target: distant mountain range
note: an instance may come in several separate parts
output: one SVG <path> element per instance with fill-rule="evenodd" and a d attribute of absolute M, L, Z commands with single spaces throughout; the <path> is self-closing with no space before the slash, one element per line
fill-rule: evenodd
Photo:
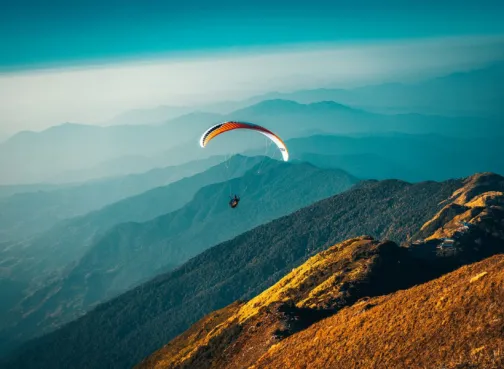
<path fill-rule="evenodd" d="M 37 184 L 17 185 L 0 185 L 0 199 L 21 193 L 29 193 L 43 191 L 50 191 L 67 187 L 71 187 L 76 184 L 69 183 L 65 184 L 57 184 L 35 183 Z"/>
<path fill-rule="evenodd" d="M 266 125 L 283 137 L 288 138 L 299 136 L 301 132 L 311 129 L 315 129 L 334 134 L 372 134 L 388 132 L 398 132 L 412 134 L 445 134 L 456 137 L 489 136 L 487 129 L 491 129 L 498 135 L 502 135 L 504 130 L 499 124 L 500 120 L 495 119 L 458 117 L 446 117 L 438 115 L 406 114 L 399 114 L 389 115 L 373 113 L 363 110 L 354 108 L 332 101 L 323 101 L 306 104 L 302 104 L 291 100 L 274 99 L 262 101 L 254 105 L 235 111 L 231 115 L 234 119 L 257 122 Z"/>
<path fill-rule="evenodd" d="M 287 100 L 267 100 L 239 110 L 227 115 L 218 115 L 201 113 L 194 117 L 190 115 L 180 117 L 166 124 L 183 127 L 190 127 L 190 122 L 219 122 L 227 120 L 239 120 L 259 123 L 278 133 L 285 140 L 309 135 L 319 132 L 326 134 L 350 135 L 363 134 L 374 136 L 385 133 L 430 134 L 442 135 L 448 138 L 476 138 L 483 141 L 491 137 L 504 136 L 504 129 L 498 120 L 486 118 L 454 118 L 413 114 L 382 115 L 351 108 L 332 101 L 317 102 L 306 105 Z M 230 155 L 243 152 L 251 148 L 258 148 L 258 153 L 264 155 L 266 139 L 260 135 L 250 134 L 250 132 L 236 132 L 220 136 L 202 151 L 195 143 L 204 128 L 200 131 L 194 130 L 191 139 L 153 155 L 139 155 L 113 159 L 87 171 L 79 171 L 73 174 L 66 172 L 64 177 L 81 180 L 87 177 L 105 175 L 108 171 L 114 173 L 131 171 L 144 170 L 150 167 L 172 164 L 199 159 L 214 155 Z M 279 154 L 272 147 L 269 154 Z"/>
<path fill-rule="evenodd" d="M 299 160 L 307 162 L 322 168 L 340 168 L 349 172 L 360 178 L 367 179 L 376 179 L 381 180 L 389 178 L 393 178 L 411 181 L 415 181 L 420 178 L 427 179 L 421 173 L 417 173 L 410 167 L 379 154 L 369 153 L 363 153 L 336 155 L 327 155 L 316 153 L 308 153 L 299 154 Z"/>
<path fill-rule="evenodd" d="M 412 185 L 402 181 L 388 180 L 383 182 L 369 181 L 358 184 L 351 190 L 323 200 L 244 233 L 207 250 L 176 269 L 103 304 L 81 318 L 48 335 L 27 344 L 24 349 L 10 358 L 10 367 L 25 368 L 36 363 L 40 368 L 49 367 L 54 368 L 65 367 L 70 360 L 75 366 L 118 368 L 130 367 L 179 334 L 204 315 L 240 299 L 249 299 L 275 283 L 293 268 L 299 266 L 311 256 L 342 240 L 362 234 L 393 240 L 399 243 L 406 241 L 443 208 L 442 202 L 463 186 L 462 179 L 443 182 L 425 182 Z M 130 244 L 129 248 L 137 248 L 142 244 L 132 240 L 131 235 L 145 235 L 157 230 L 162 233 L 166 226 L 179 227 L 185 220 L 194 222 L 204 216 L 207 208 L 202 207 L 199 214 L 180 218 L 171 226 L 170 216 L 150 225 L 148 229 L 134 224 L 134 230 L 120 228 L 108 237 L 121 237 Z M 239 217 L 218 220 L 219 226 L 213 227 L 224 231 L 235 226 Z M 117 242 L 105 242 L 106 248 L 117 247 Z M 276 199 L 280 201 L 294 197 L 287 194 Z M 191 248 L 195 246 L 186 238 L 184 244 Z M 251 211 L 244 202 L 241 211 Z M 307 193 L 319 187 L 311 184 Z M 207 226 L 202 234 L 213 232 Z M 328 185 L 319 179 L 315 183 Z M 191 253 L 190 249 L 181 252 Z"/>
<path fill-rule="evenodd" d="M 499 118 L 504 117 L 504 109 L 500 103 L 501 98 L 504 94 L 504 62 L 499 62 L 479 69 L 458 72 L 416 83 L 387 83 L 350 89 L 326 88 L 288 92 L 272 92 L 241 101 L 223 103 L 202 107 L 205 111 L 229 112 L 267 100 L 277 99 L 290 100 L 305 104 L 323 101 L 334 101 L 357 108 L 380 113 L 395 114 L 402 113 L 433 114 L 451 116 L 479 116 Z"/>
<path fill-rule="evenodd" d="M 504 163 L 500 159 L 504 154 L 500 136 L 480 138 L 451 137 L 434 134 L 407 134 L 386 132 L 382 133 L 345 136 L 324 134 L 288 139 L 286 143 L 290 152 L 291 160 L 303 161 L 311 163 L 322 168 L 335 168 L 342 169 L 357 177 L 365 179 L 379 179 L 394 178 L 414 182 L 426 180 L 441 180 L 464 177 L 478 171 L 489 171 L 504 174 Z M 66 185 L 62 189 L 35 193 L 21 194 L 8 198 L 0 199 L 0 217 L 3 221 L 0 227 L 1 240 L 17 239 L 20 234 L 26 236 L 42 231 L 61 220 L 88 212 L 115 201 L 201 170 L 212 163 L 223 160 L 230 155 L 219 143 L 215 142 L 212 149 L 222 152 L 222 157 L 215 157 L 164 169 L 157 169 L 141 174 L 95 181 L 78 185 Z M 268 151 L 263 148 L 244 152 L 248 155 L 261 155 L 268 154 L 280 159 L 280 153 L 271 142 Z M 202 150 L 196 150 L 191 146 L 182 144 L 176 151 L 187 154 L 186 159 L 190 159 L 201 155 Z M 6 191 L 16 191 L 15 186 L 7 186 Z M 20 186 L 17 191 L 25 191 L 30 186 Z M 235 151 L 240 151 L 241 140 L 236 144 Z M 294 106 L 303 110 L 306 106 L 293 103 Z M 255 135 L 259 139 L 263 139 L 262 135 Z"/>
<path fill-rule="evenodd" d="M 10 311 L 16 316 L 22 308 L 30 306 L 32 299 L 36 301 L 41 294 L 36 291 L 43 291 L 49 286 L 71 270 L 99 237 L 111 227 L 124 222 L 143 222 L 178 209 L 185 205 L 201 187 L 227 179 L 242 175 L 249 169 L 260 161 L 260 158 L 248 158 L 237 156 L 226 163 L 215 165 L 200 173 L 122 200 L 88 214 L 63 221 L 42 233 L 20 242 L 0 242 L 2 276 L 1 283 L 0 326 L 12 323 Z M 15 311 L 10 310 L 19 304 Z"/>
<path fill-rule="evenodd" d="M 236 174 L 255 162 L 259 163 L 242 176 L 227 182 L 213 184 L 198 190 L 205 182 L 210 183 L 209 177 L 226 178 L 222 164 L 195 176 L 123 201 L 86 216 L 67 222 L 32 241 L 24 250 L 27 258 L 35 258 L 35 262 L 21 264 L 11 279 L 16 281 L 31 274 L 41 286 L 33 285 L 34 291 L 18 304 L 11 314 L 3 334 L 18 339 L 49 330 L 54 326 L 80 315 L 94 305 L 162 272 L 173 268 L 209 247 L 237 235 L 258 225 L 345 190 L 352 186 L 358 180 L 339 170 L 322 169 L 306 164 L 293 164 L 273 161 L 269 159 L 235 157 L 228 164 Z M 231 210 L 228 205 L 230 187 L 242 196 L 242 202 L 238 208 Z M 65 266 L 57 279 L 52 275 L 46 282 L 37 277 L 59 266 Z M 169 213 L 169 204 L 174 205 L 197 191 L 194 198 L 178 210 Z M 143 223 L 130 222 L 154 218 L 157 210 L 157 215 L 168 213 Z M 74 259 L 76 263 L 68 265 Z"/>
<path fill-rule="evenodd" d="M 5 260 L 12 259 L 20 262 L 17 266 L 20 270 L 12 269 L 23 281 L 52 272 L 57 269 L 66 267 L 68 263 L 77 261 L 85 253 L 95 240 L 110 228 L 121 223 L 148 221 L 181 208 L 193 199 L 194 195 L 203 187 L 242 176 L 251 168 L 261 161 L 261 158 L 251 158 L 240 156 L 235 156 L 226 162 L 214 165 L 201 172 L 166 185 L 153 188 L 147 191 L 121 200 L 87 214 L 61 221 L 46 231 L 20 243 L 23 247 L 7 247 L 4 253 Z"/>
<path fill-rule="evenodd" d="M 202 114 L 192 113 L 181 118 L 177 118 L 165 124 L 150 126 L 115 126 L 103 127 L 69 123 L 53 127 L 41 132 L 20 132 L 0 145 L 0 170 L 2 174 L 2 184 L 20 184 L 32 182 L 48 182 L 79 181 L 87 179 L 75 175 L 75 171 L 86 170 L 92 178 L 96 178 L 92 168 L 105 162 L 116 160 L 122 157 L 154 156 L 183 142 L 193 140 L 197 149 L 197 138 L 208 126 L 219 122 L 214 114 Z M 146 170 L 158 165 L 163 166 L 174 165 L 189 161 L 181 155 L 166 159 L 161 163 L 157 162 L 150 168 L 141 168 Z M 120 171 L 112 174 L 126 174 L 131 173 L 131 169 L 127 167 Z M 70 172 L 69 178 L 65 178 L 64 172 Z"/>
<path fill-rule="evenodd" d="M 266 125 L 285 139 L 302 136 L 308 131 L 321 131 L 334 134 L 377 133 L 394 131 L 413 134 L 435 133 L 453 137 L 477 137 L 481 139 L 494 136 L 504 136 L 502 103 L 503 84 L 496 81 L 504 81 L 504 63 L 498 63 L 483 69 L 457 73 L 415 84 L 388 84 L 363 87 L 351 90 L 323 89 L 285 93 L 271 93 L 232 104 L 216 113 L 210 106 L 200 108 L 196 111 L 181 115 L 166 112 L 166 118 L 156 125 L 125 125 L 101 127 L 72 124 L 60 125 L 39 133 L 21 132 L 0 145 L 0 168 L 3 184 L 80 181 L 112 174 L 116 175 L 142 171 L 158 166 L 174 165 L 216 154 L 235 153 L 254 147 L 262 147 L 263 141 L 252 136 L 250 140 L 234 140 L 227 137 L 218 138 L 221 143 L 200 151 L 196 141 L 207 127 L 225 120 L 244 120 Z M 133 113 L 133 121 L 164 114 L 165 106 L 152 109 Z"/>
<path fill-rule="evenodd" d="M 331 135 L 316 135 L 288 140 L 286 144 L 290 151 L 292 160 L 304 160 L 318 166 L 327 168 L 336 167 L 344 170 L 360 178 L 369 179 L 378 179 L 395 178 L 414 182 L 428 180 L 445 180 L 451 178 L 461 178 L 480 171 L 491 171 L 504 175 L 504 163 L 500 158 L 504 156 L 504 150 L 500 144 L 502 140 L 501 136 L 482 138 L 449 137 L 435 134 L 413 135 L 393 133 L 388 134 L 343 136 Z M 250 154 L 260 152 L 251 150 Z"/>
<path fill-rule="evenodd" d="M 223 161 L 224 157 L 213 157 L 204 160 L 191 162 L 182 165 L 151 170 L 145 173 L 131 175 L 90 182 L 82 184 L 53 189 L 54 187 L 46 186 L 47 190 L 42 187 L 37 188 L 33 186 L 22 186 L 17 190 L 26 192 L 18 193 L 0 200 L 0 240 L 15 240 L 36 234 L 49 228 L 58 222 L 66 219 L 84 214 L 120 200 L 146 191 L 152 188 L 166 185 L 170 183 L 205 170 L 209 167 Z M 10 191 L 14 191 L 12 185 Z M 33 192 L 32 188 L 38 190 Z"/>

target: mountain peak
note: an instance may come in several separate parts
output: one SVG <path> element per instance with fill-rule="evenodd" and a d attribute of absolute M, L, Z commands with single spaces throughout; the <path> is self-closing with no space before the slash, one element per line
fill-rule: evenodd
<path fill-rule="evenodd" d="M 311 107 L 321 108 L 325 108 L 338 109 L 352 111 L 357 111 L 357 109 L 355 109 L 347 105 L 342 104 L 334 101 L 328 100 L 325 101 L 315 102 L 308 104 L 307 105 Z"/>
<path fill-rule="evenodd" d="M 356 110 L 350 107 L 331 100 L 327 100 L 321 101 L 305 104 L 297 102 L 292 100 L 284 99 L 271 99 L 269 100 L 264 100 L 248 107 L 244 109 L 250 108 L 259 109 L 280 109 L 278 108 L 286 109 L 290 108 L 291 109 L 307 108 L 318 109 L 326 109 L 328 108 L 333 109 Z"/>
<path fill-rule="evenodd" d="M 80 123 L 66 122 L 61 124 L 53 126 L 52 126 L 41 132 L 45 132 L 53 130 L 67 130 L 77 128 L 102 128 L 98 126 L 93 126 L 85 124 Z"/>
<path fill-rule="evenodd" d="M 257 106 L 299 106 L 304 104 L 302 104 L 292 100 L 285 99 L 281 99 L 277 98 L 278 99 L 274 99 L 264 100 L 254 105 Z"/>
<path fill-rule="evenodd" d="M 281 109 L 299 109 L 303 107 L 303 104 L 291 100 L 281 99 L 271 99 L 269 100 L 264 100 L 255 104 L 240 110 L 240 111 L 247 110 L 251 109 L 259 111 L 271 111 L 269 110 L 275 111 Z"/>
<path fill-rule="evenodd" d="M 493 183 L 495 184 L 499 182 L 504 181 L 504 177 L 500 175 L 493 172 L 480 172 L 466 178 L 464 182 L 465 182 L 466 186 L 472 186 L 472 187 L 483 184 L 489 184 Z"/>
<path fill-rule="evenodd" d="M 433 259 L 441 255 L 451 258 L 456 264 L 461 260 L 468 260 L 479 257 L 482 242 L 486 244 L 486 253 L 494 253 L 504 241 L 504 196 L 504 177 L 490 172 L 484 172 L 467 177 L 463 182 L 461 187 L 454 191 L 451 196 L 441 203 L 443 206 L 435 216 L 424 224 L 415 236 L 417 242 L 413 245 L 413 249 L 427 257 Z"/>
<path fill-rule="evenodd" d="M 229 114 L 230 119 L 253 119 L 254 115 L 264 116 L 264 115 L 273 117 L 274 114 L 283 115 L 297 115 L 300 117 L 304 114 L 312 114 L 339 113 L 372 114 L 366 112 L 363 110 L 355 109 L 346 105 L 341 104 L 334 101 L 326 100 L 305 104 L 286 99 L 272 99 L 268 100 L 264 100 L 257 103 L 235 111 Z"/>

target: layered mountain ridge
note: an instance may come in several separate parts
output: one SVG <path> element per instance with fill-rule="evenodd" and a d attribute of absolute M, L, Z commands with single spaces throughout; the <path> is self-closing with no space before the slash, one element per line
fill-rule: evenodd
<path fill-rule="evenodd" d="M 390 240 L 379 241 L 370 236 L 362 236 L 341 242 L 310 258 L 271 287 L 247 302 L 239 301 L 205 318 L 139 364 L 138 368 L 320 368 L 362 368 L 369 367 L 420 368 L 444 365 L 451 368 L 496 368 L 504 362 L 504 341 L 498 331 L 504 328 L 504 322 L 499 317 L 503 311 L 495 304 L 502 296 L 504 256 L 495 254 L 504 253 L 504 178 L 491 173 L 480 173 L 464 180 L 463 185 L 444 201 L 445 206 L 421 227 L 420 232 L 434 231 L 425 241 L 398 245 Z M 467 320 L 485 325 L 476 331 L 463 323 L 463 310 L 475 313 Z M 440 346 L 432 354 L 421 356 L 423 341 L 434 342 Z M 428 242 L 436 244 L 435 252 L 427 257 L 418 250 L 429 247 Z M 456 240 L 448 245 L 444 236 L 456 234 Z M 484 261 L 453 271 L 457 267 L 484 259 Z M 422 327 L 415 327 L 415 321 L 422 321 Z M 373 316 L 372 321 L 365 318 L 365 314 Z M 409 338 L 404 329 L 413 337 Z"/>
<path fill-rule="evenodd" d="M 50 334 L 29 342 L 17 353 L 12 354 L 7 367 L 26 368 L 33 367 L 67 368 L 70 361 L 75 367 L 112 368 L 131 367 L 185 330 L 204 315 L 228 305 L 237 300 L 248 300 L 276 283 L 294 268 L 299 266 L 309 258 L 335 244 L 366 233 L 378 239 L 387 238 L 397 243 L 404 242 L 443 207 L 440 203 L 448 198 L 462 186 L 462 180 L 411 184 L 396 180 L 362 182 L 346 192 L 323 200 L 251 230 L 201 253 L 173 271 L 160 276 L 96 307 L 93 311 Z"/>
<path fill-rule="evenodd" d="M 173 269 L 213 245 L 232 238 L 261 224 L 348 189 L 359 180 L 344 172 L 332 169 L 321 169 L 305 163 L 284 163 L 265 158 L 235 157 L 202 173 L 109 206 L 97 212 L 73 220 L 50 232 L 31 246 L 37 253 L 36 262 L 22 264 L 12 279 L 25 277 L 29 273 L 35 275 L 44 273 L 49 276 L 31 289 L 5 316 L 9 318 L 0 327 L 0 335 L 22 340 L 51 331 L 65 323 L 82 315 L 98 304 L 114 297 L 158 275 Z M 235 190 L 243 197 L 238 209 L 230 209 L 228 205 L 230 190 Z M 66 267 L 53 271 L 58 264 Z M 228 177 L 233 177 L 229 181 L 218 182 Z M 12 266 L 4 272 L 14 271 Z"/>

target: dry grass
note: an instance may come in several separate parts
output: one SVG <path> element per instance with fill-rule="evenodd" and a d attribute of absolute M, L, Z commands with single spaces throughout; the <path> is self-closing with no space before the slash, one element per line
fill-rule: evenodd
<path fill-rule="evenodd" d="M 502 178 L 498 175 L 491 173 L 479 173 L 469 177 L 464 181 L 464 185 L 459 189 L 453 193 L 449 200 L 456 204 L 463 205 L 469 203 L 472 199 L 485 192 L 492 191 L 496 191 L 496 185 L 500 190 L 504 185 Z"/>
<path fill-rule="evenodd" d="M 471 208 L 478 207 L 484 207 L 490 205 L 495 205 L 502 204 L 504 197 L 504 193 L 500 191 L 489 191 L 474 197 L 474 198 L 465 205 Z"/>
<path fill-rule="evenodd" d="M 361 279 L 368 270 L 366 266 L 372 262 L 372 258 L 366 259 L 353 260 L 353 253 L 358 249 L 363 247 L 375 250 L 381 244 L 370 237 L 362 236 L 339 243 L 312 257 L 299 267 L 294 269 L 277 283 L 251 300 L 240 309 L 239 315 L 240 323 L 259 313 L 261 309 L 275 302 L 293 302 L 299 307 L 308 307 L 315 308 L 325 301 L 337 299 L 342 293 L 339 287 L 344 283 Z"/>
<path fill-rule="evenodd" d="M 448 200 L 445 206 L 430 220 L 422 226 L 420 232 L 424 235 L 426 240 L 437 239 L 444 237 L 452 237 L 458 231 L 461 221 L 471 222 L 487 208 L 491 206 L 500 206 L 504 205 L 504 192 L 495 189 L 500 189 L 504 190 L 504 184 L 499 176 L 491 174 L 481 173 L 468 178 L 460 189 L 456 190 Z"/>
<path fill-rule="evenodd" d="M 426 240 L 430 240 L 439 239 L 445 237 L 451 238 L 458 232 L 462 221 L 476 223 L 482 215 L 486 214 L 486 210 L 490 207 L 504 205 L 504 192 L 495 190 L 498 189 L 504 190 L 504 184 L 501 178 L 493 174 L 483 173 L 470 177 L 464 182 L 464 186 L 455 191 L 447 201 L 445 206 L 430 220 L 424 224 L 420 230 L 420 235 L 424 236 Z"/>
<path fill-rule="evenodd" d="M 476 368 L 487 369 L 504 367 L 504 274 L 504 256 L 497 255 L 478 263 L 467 266 L 433 281 L 383 297 L 370 299 L 367 303 L 375 306 L 368 310 L 362 309 L 362 304 L 356 304 L 284 340 L 262 357 L 254 368 L 394 368 L 398 369 L 449 368 Z"/>
<path fill-rule="evenodd" d="M 389 242 L 381 243 L 368 236 L 362 236 L 339 243 L 307 260 L 303 265 L 294 269 L 276 284 L 242 306 L 235 305 L 218 312 L 217 316 L 212 314 L 194 325 L 191 329 L 154 354 L 142 363 L 142 368 L 245 368 L 254 363 L 273 345 L 283 338 L 290 335 L 335 312 L 340 307 L 350 305 L 360 297 L 361 289 L 352 287 L 361 286 L 371 279 L 376 270 L 375 265 L 380 262 L 384 265 L 396 262 L 395 254 L 390 255 L 390 249 L 398 250 L 398 246 Z"/>

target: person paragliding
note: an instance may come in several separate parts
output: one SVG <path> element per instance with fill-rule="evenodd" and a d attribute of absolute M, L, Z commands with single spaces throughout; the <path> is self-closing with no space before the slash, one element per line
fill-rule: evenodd
<path fill-rule="evenodd" d="M 289 154 L 286 145 L 280 137 L 266 128 L 255 124 L 243 122 L 231 121 L 227 121 L 210 127 L 201 135 L 199 142 L 201 147 L 203 148 L 213 139 L 219 135 L 237 129 L 243 129 L 261 133 L 275 143 L 282 155 L 283 160 L 287 162 L 289 158 Z M 240 199 L 236 194 L 230 199 L 229 204 L 231 208 L 237 208 Z"/>
<path fill-rule="evenodd" d="M 240 199 L 235 193 L 234 198 L 232 196 L 230 201 L 229 204 L 231 208 L 235 208 L 237 207 L 240 200 Z"/>

